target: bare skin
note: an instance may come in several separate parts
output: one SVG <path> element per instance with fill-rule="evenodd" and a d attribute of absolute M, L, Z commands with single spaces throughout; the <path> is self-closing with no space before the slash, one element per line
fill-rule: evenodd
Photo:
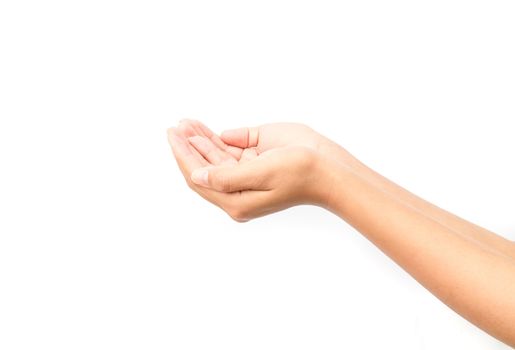
<path fill-rule="evenodd" d="M 354 227 L 441 300 L 458 313 L 493 336 L 515 347 L 515 255 L 515 243 L 454 215 L 420 198 L 370 169 L 340 146 L 304 125 L 296 124 L 269 124 L 258 127 L 229 130 L 218 136 L 198 121 L 184 119 L 178 127 L 169 129 L 169 140 L 177 162 L 189 186 L 207 200 L 223 209 L 235 220 L 243 222 L 300 204 L 314 204 L 330 210 Z"/>

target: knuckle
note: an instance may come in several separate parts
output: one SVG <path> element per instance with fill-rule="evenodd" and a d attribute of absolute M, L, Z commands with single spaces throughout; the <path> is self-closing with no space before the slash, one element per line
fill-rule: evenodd
<path fill-rule="evenodd" d="M 250 220 L 249 215 L 249 214 L 244 208 L 237 206 L 231 206 L 226 209 L 227 214 L 232 218 L 230 219 L 232 219 L 237 222 L 242 223 L 246 222 Z"/>
<path fill-rule="evenodd" d="M 236 216 L 231 216 L 232 219 L 236 222 L 240 223 L 244 223 L 248 221 L 248 219 L 242 217 Z"/>
<path fill-rule="evenodd" d="M 244 217 L 236 216 L 231 218 L 236 222 L 241 223 L 243 223 L 248 222 L 250 219 Z"/>

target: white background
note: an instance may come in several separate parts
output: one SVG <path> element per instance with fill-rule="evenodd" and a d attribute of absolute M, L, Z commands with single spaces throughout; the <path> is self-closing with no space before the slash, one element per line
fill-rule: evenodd
<path fill-rule="evenodd" d="M 515 9 L 512 1 L 138 1 L 3 1 L 0 5 L 0 349 L 501 349 L 507 348 L 449 310 L 359 234 L 338 218 L 314 207 L 300 207 L 241 225 L 188 190 L 174 162 L 166 138 L 166 128 L 186 117 L 199 118 L 218 132 L 228 128 L 280 121 L 304 122 L 346 147 L 368 165 L 416 193 L 476 223 L 515 240 L 514 130 L 515 106 Z"/>

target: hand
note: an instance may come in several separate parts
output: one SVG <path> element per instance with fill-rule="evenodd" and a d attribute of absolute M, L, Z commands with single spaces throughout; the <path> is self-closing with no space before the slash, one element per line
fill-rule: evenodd
<path fill-rule="evenodd" d="M 321 178 L 323 158 L 317 150 L 323 138 L 307 127 L 295 124 L 272 124 L 278 127 L 265 126 L 263 137 L 260 129 L 239 129 L 223 133 L 221 138 L 199 122 L 188 120 L 180 123 L 179 127 L 169 129 L 169 139 L 177 161 L 190 187 L 206 199 L 222 208 L 236 221 L 245 221 L 299 204 L 309 204 L 324 205 L 327 197 L 327 188 Z M 289 134 L 283 133 L 288 126 L 293 132 Z"/>

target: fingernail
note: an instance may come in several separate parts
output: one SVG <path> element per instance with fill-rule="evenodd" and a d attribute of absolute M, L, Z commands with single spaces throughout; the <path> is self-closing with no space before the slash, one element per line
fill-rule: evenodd
<path fill-rule="evenodd" d="M 207 186 L 208 186 L 208 178 L 209 174 L 207 169 L 203 168 L 195 170 L 194 170 L 191 176 L 191 178 L 192 182 L 198 185 Z"/>

